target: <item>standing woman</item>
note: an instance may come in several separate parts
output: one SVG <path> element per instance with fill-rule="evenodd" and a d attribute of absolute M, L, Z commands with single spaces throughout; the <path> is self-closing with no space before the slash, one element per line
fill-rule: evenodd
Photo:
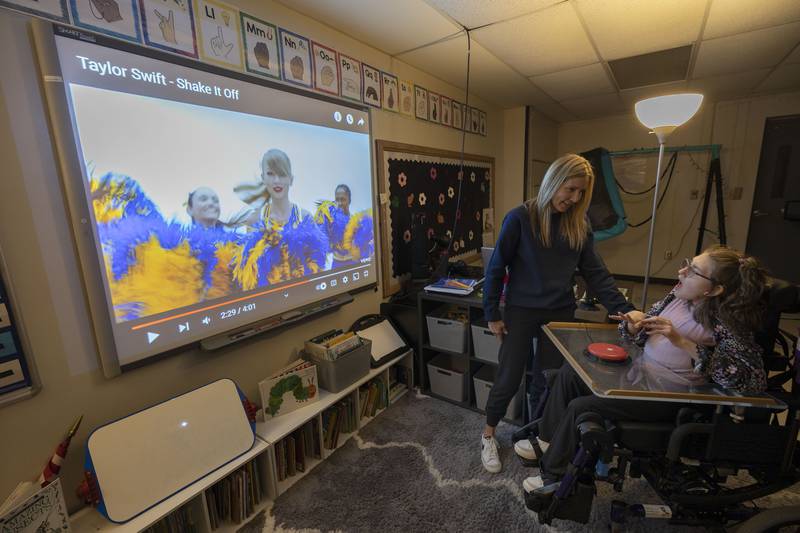
<path fill-rule="evenodd" d="M 537 197 L 510 211 L 505 217 L 487 270 L 484 291 L 484 311 L 490 329 L 501 341 L 498 372 L 486 405 L 486 424 L 481 441 L 481 460 L 487 471 L 497 473 L 502 467 L 494 434 L 496 426 L 504 415 L 511 400 L 519 388 L 532 347 L 533 339 L 538 337 L 541 325 L 551 321 L 573 321 L 575 306 L 573 282 L 575 270 L 579 270 L 591 290 L 611 313 L 624 313 L 634 309 L 616 288 L 614 281 L 594 248 L 593 237 L 587 216 L 594 182 L 594 174 L 590 163 L 583 157 L 568 153 L 554 161 L 546 172 Z M 538 361 L 534 360 L 531 405 L 537 405 L 546 384 Z M 505 290 L 505 308 L 502 316 L 499 307 L 506 268 L 510 277 Z"/>

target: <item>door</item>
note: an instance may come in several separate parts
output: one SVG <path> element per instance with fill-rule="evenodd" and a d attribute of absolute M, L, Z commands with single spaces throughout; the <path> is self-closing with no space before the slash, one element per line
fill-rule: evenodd
<path fill-rule="evenodd" d="M 766 120 L 749 228 L 746 251 L 760 259 L 773 276 L 795 283 L 800 283 L 800 211 L 800 115 L 770 118 Z"/>

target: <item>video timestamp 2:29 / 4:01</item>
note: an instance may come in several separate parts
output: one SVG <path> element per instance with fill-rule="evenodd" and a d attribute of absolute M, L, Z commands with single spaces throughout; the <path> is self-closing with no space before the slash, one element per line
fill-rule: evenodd
<path fill-rule="evenodd" d="M 252 311 L 256 309 L 256 303 L 249 303 L 244 305 L 227 309 L 219 312 L 220 319 L 224 319 L 231 318 L 243 313 Z"/>

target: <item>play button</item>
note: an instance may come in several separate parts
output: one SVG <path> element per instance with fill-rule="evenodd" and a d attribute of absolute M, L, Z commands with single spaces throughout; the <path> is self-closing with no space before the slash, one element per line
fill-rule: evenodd
<path fill-rule="evenodd" d="M 152 332 L 147 332 L 147 335 L 148 343 L 151 344 L 160 336 L 160 334 Z"/>

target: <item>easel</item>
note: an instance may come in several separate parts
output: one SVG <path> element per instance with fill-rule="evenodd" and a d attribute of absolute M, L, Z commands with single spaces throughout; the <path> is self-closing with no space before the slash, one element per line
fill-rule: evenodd
<path fill-rule="evenodd" d="M 709 231 L 706 226 L 712 189 L 714 187 L 716 200 L 719 243 L 724 245 L 727 241 L 726 235 L 720 156 L 721 144 L 710 144 L 708 145 L 690 145 L 679 147 L 666 147 L 664 152 L 711 152 L 711 160 L 706 181 L 706 189 L 704 198 L 700 224 L 698 228 L 698 236 L 695 254 L 701 253 L 705 233 Z M 647 154 L 659 152 L 657 148 L 639 148 L 635 149 L 609 152 L 610 157 Z"/>
<path fill-rule="evenodd" d="M 722 187 L 721 164 L 719 154 L 719 145 L 712 145 L 712 156 L 706 182 L 706 189 L 704 198 L 700 224 L 698 231 L 698 237 L 695 251 L 695 255 L 701 254 L 704 235 L 707 230 L 706 225 L 712 186 L 715 188 L 715 192 L 718 222 L 718 233 L 719 243 L 723 245 L 727 243 L 725 224 L 724 205 Z"/>

